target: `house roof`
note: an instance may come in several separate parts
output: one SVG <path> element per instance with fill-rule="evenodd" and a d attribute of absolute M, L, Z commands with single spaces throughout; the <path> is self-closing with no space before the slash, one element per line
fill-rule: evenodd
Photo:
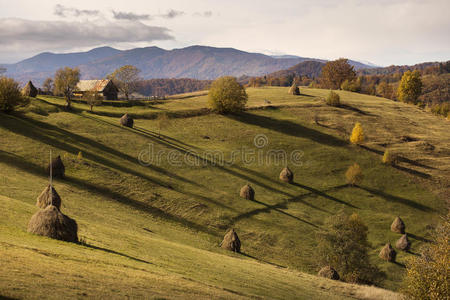
<path fill-rule="evenodd" d="M 110 80 L 106 79 L 102 80 L 80 80 L 77 85 L 77 90 L 82 92 L 89 91 L 103 92 L 107 85 L 109 84 Z"/>

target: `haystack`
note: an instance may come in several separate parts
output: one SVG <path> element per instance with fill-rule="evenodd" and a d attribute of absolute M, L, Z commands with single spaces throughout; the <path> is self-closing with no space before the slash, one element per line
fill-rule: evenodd
<path fill-rule="evenodd" d="M 396 252 L 392 247 L 390 243 L 387 243 L 382 249 L 379 254 L 379 257 L 384 260 L 391 262 L 395 262 L 396 254 Z"/>
<path fill-rule="evenodd" d="M 240 196 L 248 200 L 254 200 L 255 192 L 253 188 L 248 184 L 247 184 L 241 188 L 240 192 Z"/>
<path fill-rule="evenodd" d="M 54 188 L 49 184 L 37 198 L 36 206 L 40 208 L 45 209 L 48 205 L 52 205 L 60 209 L 61 203 L 61 199 L 60 197 Z"/>
<path fill-rule="evenodd" d="M 391 226 L 391 231 L 398 233 L 404 234 L 405 232 L 405 225 L 401 218 L 400 217 L 396 217 Z"/>
<path fill-rule="evenodd" d="M 59 155 L 57 155 L 59 156 L 52 160 L 51 164 L 50 163 L 47 167 L 46 172 L 47 170 L 47 174 L 50 174 L 50 164 L 52 169 L 52 177 L 55 177 L 64 178 L 65 172 L 65 167 Z"/>
<path fill-rule="evenodd" d="M 23 88 L 21 92 L 23 96 L 32 97 L 36 97 L 38 93 L 38 91 L 34 85 L 33 85 L 31 81 L 29 81 L 24 88 Z"/>
<path fill-rule="evenodd" d="M 120 119 L 120 124 L 124 126 L 126 126 L 132 128 L 133 128 L 134 121 L 133 120 L 128 114 L 123 115 Z"/>
<path fill-rule="evenodd" d="M 336 270 L 330 266 L 325 266 L 318 272 L 318 276 L 319 276 L 334 280 L 339 280 L 340 278 L 340 277 Z"/>
<path fill-rule="evenodd" d="M 237 234 L 235 230 L 233 228 L 226 233 L 222 242 L 220 245 L 221 248 L 236 252 L 240 253 L 241 243 Z"/>
<path fill-rule="evenodd" d="M 407 251 L 410 249 L 411 244 L 406 234 L 405 234 L 398 240 L 397 240 L 396 244 L 396 248 L 400 250 Z"/>
<path fill-rule="evenodd" d="M 300 91 L 298 87 L 295 83 L 293 83 L 289 90 L 289 94 L 296 95 L 300 95 Z"/>
<path fill-rule="evenodd" d="M 281 172 L 279 176 L 280 180 L 288 183 L 292 183 L 293 181 L 294 174 L 292 172 L 288 167 L 285 167 Z"/>
<path fill-rule="evenodd" d="M 69 242 L 78 242 L 78 238 L 77 234 L 78 228 L 76 221 L 65 215 L 61 213 L 57 207 L 53 205 L 49 205 L 44 209 L 39 210 L 38 212 L 33 215 L 29 222 L 27 231 L 34 234 L 48 237 Z"/>

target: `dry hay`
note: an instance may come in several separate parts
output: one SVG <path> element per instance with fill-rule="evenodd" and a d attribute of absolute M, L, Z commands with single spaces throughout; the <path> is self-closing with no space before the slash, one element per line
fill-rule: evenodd
<path fill-rule="evenodd" d="M 53 159 L 51 163 L 46 167 L 47 174 L 50 174 L 50 165 L 51 165 L 52 169 L 52 177 L 55 177 L 64 178 L 65 172 L 65 167 L 59 155 L 54 159 Z"/>
<path fill-rule="evenodd" d="M 241 244 L 240 240 L 235 230 L 233 228 L 226 233 L 222 242 L 220 245 L 221 248 L 235 252 L 240 252 Z"/>
<path fill-rule="evenodd" d="M 36 206 L 43 209 L 47 207 L 48 205 L 52 205 L 60 209 L 61 205 L 61 199 L 60 197 L 54 188 L 49 184 L 42 192 L 42 193 L 37 197 Z"/>
<path fill-rule="evenodd" d="M 23 96 L 32 97 L 36 97 L 38 93 L 38 91 L 34 85 L 33 85 L 31 81 L 30 80 L 22 90 L 21 92 Z"/>
<path fill-rule="evenodd" d="M 407 251 L 410 249 L 411 244 L 406 234 L 403 235 L 397 240 L 396 244 L 396 248 L 400 250 Z"/>
<path fill-rule="evenodd" d="M 330 266 L 325 266 L 318 272 L 318 276 L 319 276 L 330 279 L 335 280 L 339 280 L 340 278 L 340 277 L 336 270 Z"/>
<path fill-rule="evenodd" d="M 288 183 L 292 183 L 293 181 L 294 174 L 292 172 L 288 167 L 285 167 L 281 172 L 279 176 L 280 180 Z"/>
<path fill-rule="evenodd" d="M 391 225 L 391 231 L 398 233 L 404 234 L 405 232 L 405 225 L 401 218 L 397 216 Z"/>
<path fill-rule="evenodd" d="M 248 200 L 254 200 L 255 192 L 253 188 L 248 184 L 247 184 L 243 186 L 240 191 L 240 196 Z"/>
<path fill-rule="evenodd" d="M 54 205 L 48 205 L 45 209 L 41 209 L 32 216 L 28 224 L 27 232 L 34 234 L 44 236 L 55 239 L 70 242 L 78 242 L 78 238 L 77 234 L 78 228 L 76 221 L 65 215 Z"/>
<path fill-rule="evenodd" d="M 128 127 L 133 128 L 134 122 L 132 118 L 126 113 L 126 114 L 121 117 L 120 119 L 120 123 L 123 127 L 124 126 Z"/>
<path fill-rule="evenodd" d="M 300 95 L 300 91 L 297 85 L 294 83 L 290 88 L 289 90 L 289 94 L 296 95 Z"/>
<path fill-rule="evenodd" d="M 379 257 L 384 260 L 391 262 L 395 262 L 396 254 L 396 252 L 392 247 L 390 243 L 387 243 L 382 249 L 379 254 Z"/>

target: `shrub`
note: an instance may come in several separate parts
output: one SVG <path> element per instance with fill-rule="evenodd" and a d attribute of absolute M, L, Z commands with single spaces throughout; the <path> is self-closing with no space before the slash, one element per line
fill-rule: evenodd
<path fill-rule="evenodd" d="M 352 133 L 350 137 L 350 142 L 353 144 L 359 144 L 363 142 L 364 140 L 364 133 L 361 124 L 358 122 L 357 121 L 352 131 Z"/>
<path fill-rule="evenodd" d="M 420 256 L 414 256 L 410 258 L 407 263 L 407 270 L 404 282 L 404 287 L 403 291 L 410 299 L 425 300 L 449 299 L 449 289 L 450 275 L 448 267 L 448 263 L 450 260 L 450 249 L 449 245 L 450 239 L 450 214 L 447 214 L 442 223 L 436 230 L 434 234 L 433 243 L 429 243 L 425 245 Z"/>
<path fill-rule="evenodd" d="M 368 252 L 370 249 L 370 245 L 367 239 L 368 228 L 357 214 L 347 215 L 341 212 L 339 214 L 332 216 L 327 219 L 323 228 L 318 234 L 318 238 L 319 242 L 317 252 L 319 256 L 318 259 L 320 266 L 326 265 L 331 266 L 339 273 L 342 280 L 355 283 L 377 283 L 381 278 L 382 273 L 374 266 L 370 263 Z"/>
<path fill-rule="evenodd" d="M 357 80 L 355 80 L 349 81 L 348 79 L 344 81 L 341 85 L 341 89 L 344 90 L 354 92 L 360 92 L 361 88 L 361 81 L 359 77 Z"/>
<path fill-rule="evenodd" d="M 340 106 L 340 96 L 336 93 L 332 91 L 331 90 L 326 99 L 326 103 L 327 105 L 336 107 Z"/>
<path fill-rule="evenodd" d="M 348 184 L 353 185 L 351 186 L 357 185 L 361 183 L 363 179 L 363 176 L 362 171 L 360 167 L 357 163 L 354 163 L 353 165 L 349 167 L 345 174 L 346 179 Z"/>
<path fill-rule="evenodd" d="M 393 154 L 388 150 L 386 150 L 382 158 L 382 162 L 385 164 L 395 164 L 397 159 L 396 157 L 397 156 Z"/>
<path fill-rule="evenodd" d="M 22 96 L 21 91 L 19 87 L 19 83 L 14 80 L 15 79 L 4 77 L 0 77 L 0 111 L 6 112 L 10 112 L 14 110 L 18 107 L 23 106 L 29 103 L 28 98 Z"/>
<path fill-rule="evenodd" d="M 209 91 L 209 104 L 210 108 L 220 113 L 233 113 L 238 112 L 243 110 L 247 101 L 248 97 L 244 88 L 244 87 L 237 82 L 236 78 L 228 76 L 226 76 L 217 79 L 213 82 Z"/>

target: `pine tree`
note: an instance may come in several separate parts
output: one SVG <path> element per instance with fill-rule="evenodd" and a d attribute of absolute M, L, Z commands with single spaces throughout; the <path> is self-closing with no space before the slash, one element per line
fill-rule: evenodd
<path fill-rule="evenodd" d="M 358 122 L 357 121 L 352 131 L 352 133 L 350 138 L 350 142 L 353 144 L 361 144 L 364 140 L 364 133 L 361 124 Z"/>

